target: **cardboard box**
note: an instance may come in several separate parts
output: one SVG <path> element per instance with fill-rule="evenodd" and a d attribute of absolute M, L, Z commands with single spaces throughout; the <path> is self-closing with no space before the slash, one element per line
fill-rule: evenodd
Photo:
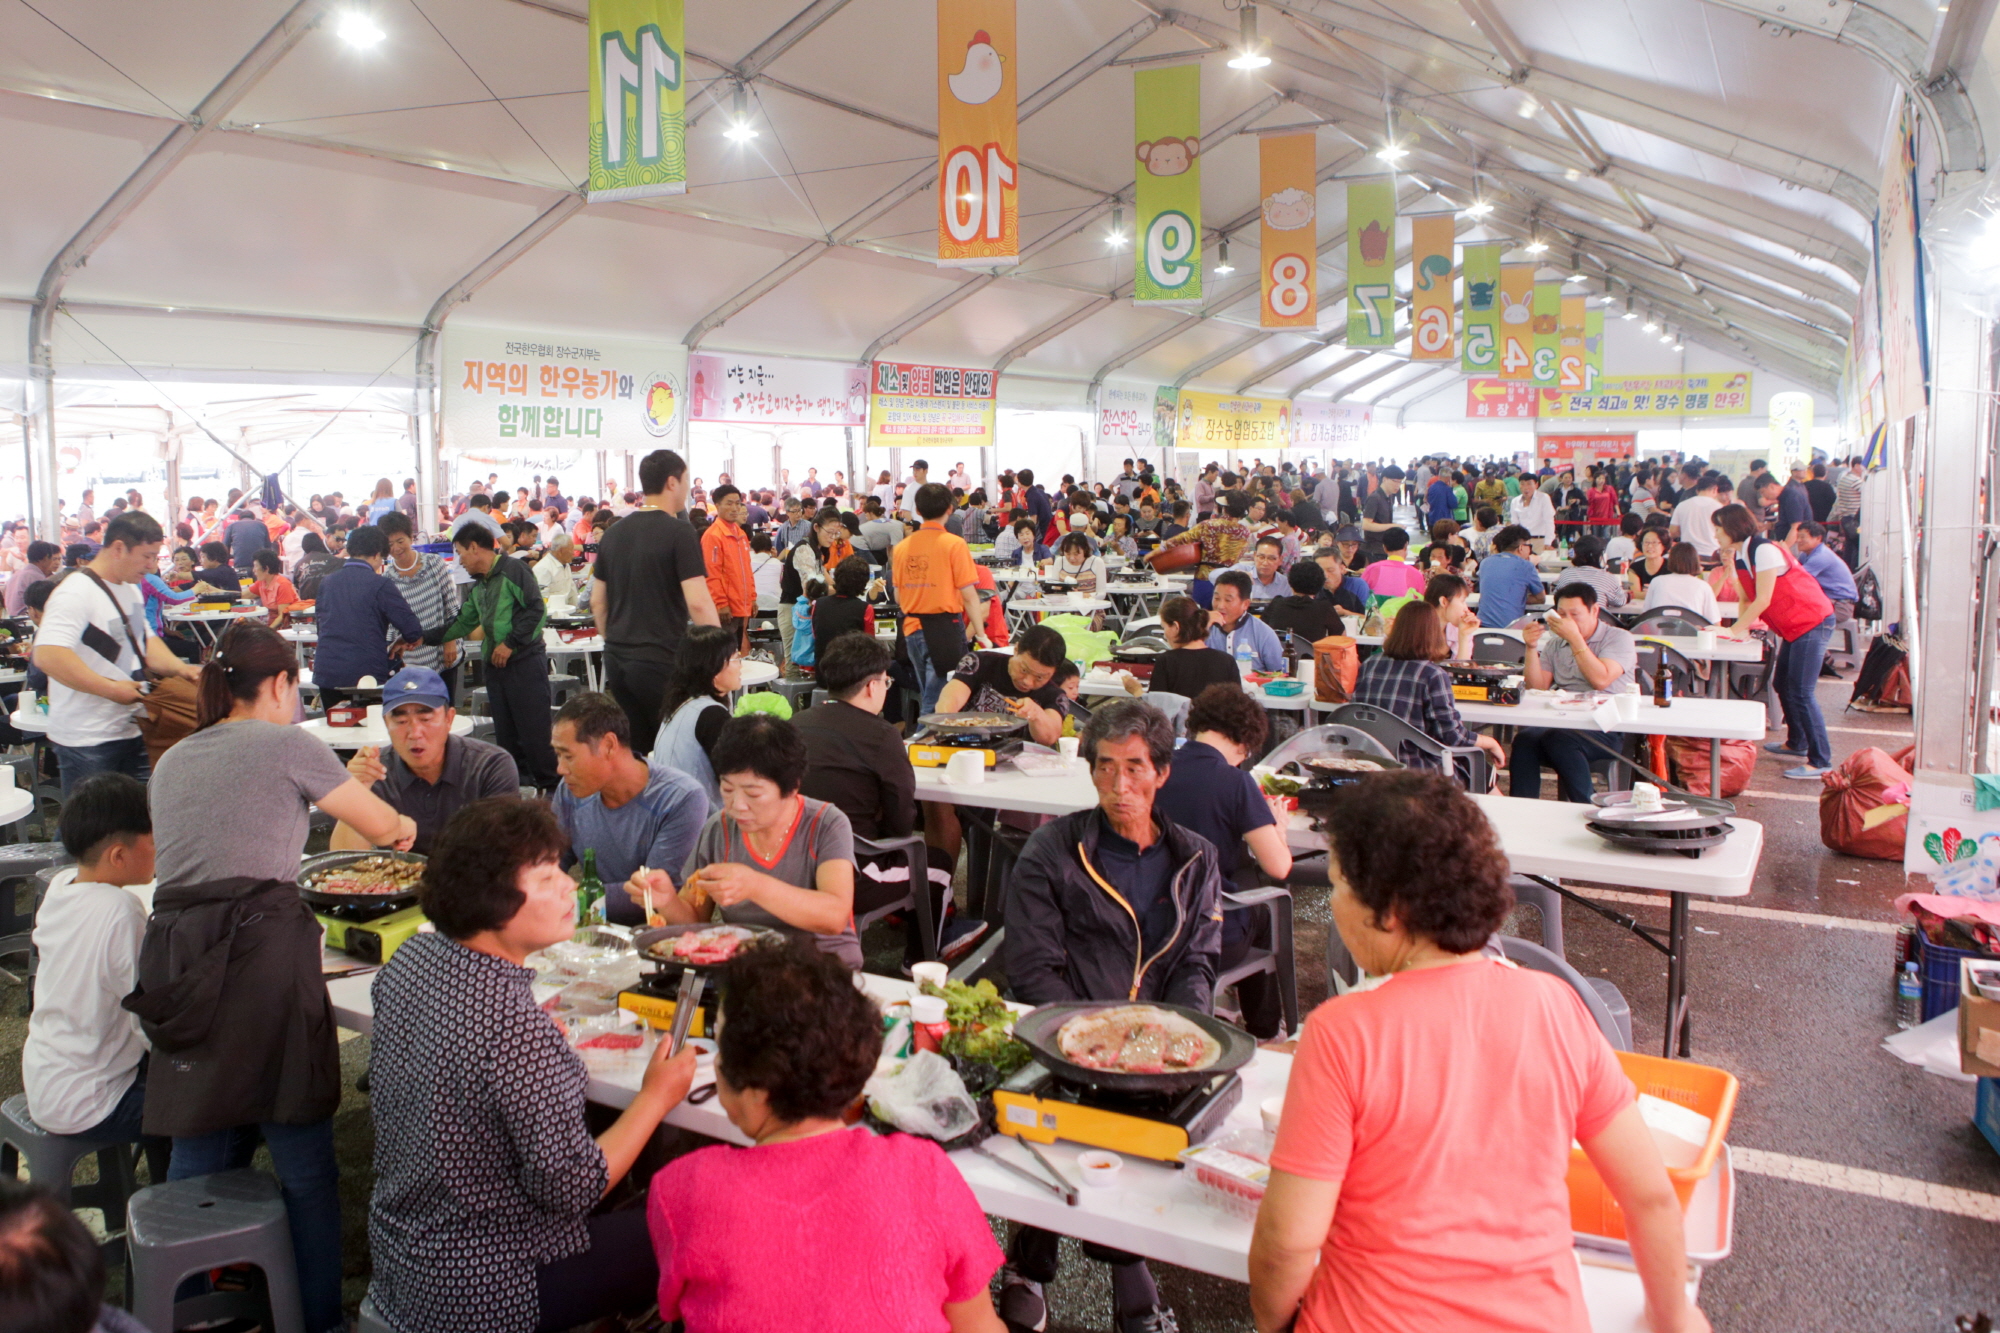
<path fill-rule="evenodd" d="M 1958 1007 L 1958 1028 L 1962 1072 L 1983 1077 L 2000 1077 L 2000 1000 L 1986 999 L 1972 984 L 1970 970 L 1976 965 L 1994 966 L 1990 959 L 1965 958 L 1960 960 L 1960 995 Z"/>
<path fill-rule="evenodd" d="M 1990 1077 L 1983 1077 L 1978 1080 L 1976 1096 L 1974 1123 L 1995 1150 L 2000 1153 L 2000 1080 Z"/>

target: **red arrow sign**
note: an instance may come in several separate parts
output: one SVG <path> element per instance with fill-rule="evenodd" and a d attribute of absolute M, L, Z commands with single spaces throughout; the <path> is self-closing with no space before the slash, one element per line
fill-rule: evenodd
<path fill-rule="evenodd" d="M 1488 378 L 1467 380 L 1466 414 L 1468 418 L 1481 419 L 1507 418 L 1512 419 L 1535 418 L 1538 414 L 1539 395 L 1532 384 Z"/>

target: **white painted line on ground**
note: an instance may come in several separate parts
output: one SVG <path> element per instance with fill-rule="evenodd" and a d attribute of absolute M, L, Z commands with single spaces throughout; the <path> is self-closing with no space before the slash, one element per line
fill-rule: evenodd
<path fill-rule="evenodd" d="M 1913 741 L 1914 737 L 1912 732 L 1892 731 L 1848 727 L 1828 726 L 1827 730 L 1832 733 L 1880 736 Z"/>
<path fill-rule="evenodd" d="M 1851 929 L 1867 933 L 1894 934 L 1900 929 L 1899 923 L 1705 901 L 1697 898 L 1690 902 L 1691 911 L 1775 921 L 1794 925 Z M 1593 888 L 1576 890 L 1581 896 L 1602 901 L 1668 908 L 1671 900 L 1662 896 Z"/>
<path fill-rule="evenodd" d="M 1817 804 L 1819 799 L 1818 795 L 1799 792 L 1780 792 L 1745 789 L 1739 796 L 1776 800 L 1811 802 Z"/>
<path fill-rule="evenodd" d="M 1731 1145 L 1731 1156 L 1737 1169 L 1756 1174 L 1991 1222 L 2000 1222 L 2000 1196 L 1799 1157 Z"/>

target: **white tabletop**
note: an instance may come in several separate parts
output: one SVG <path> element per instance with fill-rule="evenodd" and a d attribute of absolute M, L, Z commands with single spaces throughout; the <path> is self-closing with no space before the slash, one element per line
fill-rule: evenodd
<path fill-rule="evenodd" d="M 780 673 L 779 669 L 775 664 L 763 661 L 746 659 L 741 663 L 741 674 L 742 688 L 747 689 L 769 684 L 777 680 Z"/>
<path fill-rule="evenodd" d="M 1764 649 L 1761 643 L 1753 639 L 1737 639 L 1719 635 L 1713 648 L 1703 649 L 1697 637 L 1684 635 L 1648 635 L 1635 636 L 1640 642 L 1654 642 L 1673 649 L 1691 661 L 1718 661 L 1730 663 L 1756 664 L 1762 661 Z"/>
<path fill-rule="evenodd" d="M 249 607 L 231 607 L 220 609 L 200 609 L 192 607 L 175 607 L 166 609 L 163 614 L 168 619 L 197 621 L 206 620 L 232 620 L 265 616 L 270 612 L 260 605 Z"/>
<path fill-rule="evenodd" d="M 46 711 L 38 708 L 31 711 L 17 707 L 9 718 L 16 730 L 31 734 L 43 734 L 48 730 L 49 716 Z"/>
<path fill-rule="evenodd" d="M 546 650 L 551 654 L 581 654 L 602 653 L 604 646 L 604 640 L 601 634 L 592 633 L 573 642 L 564 640 L 558 630 L 552 627 L 544 627 L 544 641 Z"/>
<path fill-rule="evenodd" d="M 1549 695 L 1531 694 L 1519 706 L 1458 702 L 1458 712 L 1468 724 L 1588 730 L 1633 734 L 1762 741 L 1769 731 L 1765 705 L 1743 700 L 1720 700 L 1681 696 L 1665 709 L 1655 708 L 1650 697 L 1641 696 L 1636 720 L 1628 721 L 1612 716 L 1609 708 L 1587 711 L 1555 708 Z M 1317 705 L 1328 710 L 1337 705 Z"/>
<path fill-rule="evenodd" d="M 963 1150 L 949 1155 L 985 1212 L 1242 1283 L 1248 1281 L 1247 1260 L 1252 1224 L 1209 1203 L 1187 1171 L 1127 1155 L 1115 1189 L 1078 1188 L 1079 1204 L 1074 1207 L 994 1164 L 977 1152 Z M 1635 1273 L 1585 1262 L 1583 1287 L 1595 1333 L 1645 1333 L 1643 1290 Z M 1285 1092 L 1292 1057 L 1260 1049 L 1242 1072 L 1243 1096 L 1217 1133 L 1259 1128 L 1259 1104 Z M 582 1052 L 589 1075 L 587 1097 L 601 1104 L 622 1108 L 634 1100 L 646 1060 L 643 1052 Z M 372 1030 L 371 975 L 330 980 L 328 990 L 337 1024 L 364 1033 Z M 668 1124 L 736 1144 L 749 1142 L 728 1120 L 717 1098 L 697 1105 L 684 1102 L 665 1117 Z M 1081 1181 L 1076 1159 L 1082 1148 L 1061 1141 L 1037 1147 L 1071 1181 Z M 905 999 L 915 988 L 902 980 L 863 974 L 865 991 L 880 1000 Z M 999 1134 L 986 1141 L 985 1150 L 1036 1172 L 1036 1163 L 1019 1143 Z M 693 1082 L 698 1088 L 714 1081 L 713 1065 L 704 1061 Z"/>
<path fill-rule="evenodd" d="M 316 627 L 309 625 L 293 625 L 278 631 L 281 638 L 293 643 L 316 644 L 319 636 Z"/>
<path fill-rule="evenodd" d="M 0 825 L 9 824 L 25 817 L 33 811 L 35 803 L 33 795 L 29 790 L 13 785 L 17 774 L 11 768 L 4 770 L 7 785 L 0 788 Z"/>
<path fill-rule="evenodd" d="M 311 719 L 296 724 L 299 728 L 320 739 L 336 750 L 355 750 L 367 746 L 385 747 L 391 743 L 385 724 L 380 720 L 379 705 L 371 708 L 370 716 L 362 723 L 346 727 L 329 727 L 323 718 Z M 475 718 L 461 713 L 453 719 L 451 734 L 468 735 L 475 725 Z"/>
<path fill-rule="evenodd" d="M 1010 614 L 1028 612 L 1048 614 L 1069 613 L 1093 613 L 1097 611 L 1113 609 L 1109 600 L 1071 596 L 1059 596 L 1017 600 L 1008 604 L 1007 609 Z"/>

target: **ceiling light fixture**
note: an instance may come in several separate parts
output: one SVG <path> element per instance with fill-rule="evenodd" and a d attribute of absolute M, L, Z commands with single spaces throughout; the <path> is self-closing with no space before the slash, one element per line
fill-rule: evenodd
<path fill-rule="evenodd" d="M 1380 160 L 1392 166 L 1408 155 L 1408 149 L 1392 143 L 1379 150 L 1375 155 Z"/>
<path fill-rule="evenodd" d="M 731 122 L 725 131 L 725 137 L 736 143 L 745 143 L 757 137 L 759 132 L 752 119 L 750 112 L 746 85 L 740 81 L 735 84 L 732 96 Z M 967 202 L 978 202 L 969 197 Z"/>
<path fill-rule="evenodd" d="M 1525 253 L 1532 255 L 1540 255 L 1546 252 L 1549 247 L 1537 234 L 1524 248 Z"/>
<path fill-rule="evenodd" d="M 1645 322 L 1642 326 L 1642 330 L 1647 333 L 1652 333 L 1657 331 L 1659 326 L 1655 317 L 1649 314 Z"/>
<path fill-rule="evenodd" d="M 1627 297 L 1625 303 L 1625 308 L 1621 318 L 1625 320 L 1631 320 L 1637 317 L 1632 307 L 1631 297 Z"/>
<path fill-rule="evenodd" d="M 1114 206 L 1110 231 L 1106 234 L 1106 242 L 1109 247 L 1115 249 L 1122 249 L 1128 242 L 1123 230 L 1122 204 Z"/>
<path fill-rule="evenodd" d="M 1263 52 L 1264 45 L 1259 35 L 1256 5 L 1247 2 L 1242 5 L 1240 15 L 1240 38 L 1238 54 L 1227 62 L 1229 67 L 1240 70 L 1253 70 L 1263 68 L 1271 64 L 1271 59 Z"/>
<path fill-rule="evenodd" d="M 1662 333 L 1660 340 L 1662 344 L 1672 344 L 1675 340 L 1674 335 L 1670 331 Z"/>
<path fill-rule="evenodd" d="M 1464 216 L 1475 219 L 1481 219 L 1493 213 L 1493 205 L 1482 199 L 1476 199 L 1463 210 Z"/>
<path fill-rule="evenodd" d="M 1684 344 L 1677 339 L 1674 344 L 1673 349 L 1676 353 L 1685 351 Z"/>
<path fill-rule="evenodd" d="M 386 33 L 364 9 L 351 8 L 344 11 L 339 18 L 336 29 L 339 36 L 350 45 L 359 49 L 366 49 L 374 46 L 386 38 Z"/>
<path fill-rule="evenodd" d="M 1219 241 L 1218 260 L 1213 270 L 1217 275 L 1225 275 L 1233 273 L 1235 269 L 1229 258 L 1229 239 L 1225 236 Z"/>
<path fill-rule="evenodd" d="M 1566 281 L 1570 283 L 1581 283 L 1587 280 L 1585 274 L 1580 271 L 1572 273 Z"/>

